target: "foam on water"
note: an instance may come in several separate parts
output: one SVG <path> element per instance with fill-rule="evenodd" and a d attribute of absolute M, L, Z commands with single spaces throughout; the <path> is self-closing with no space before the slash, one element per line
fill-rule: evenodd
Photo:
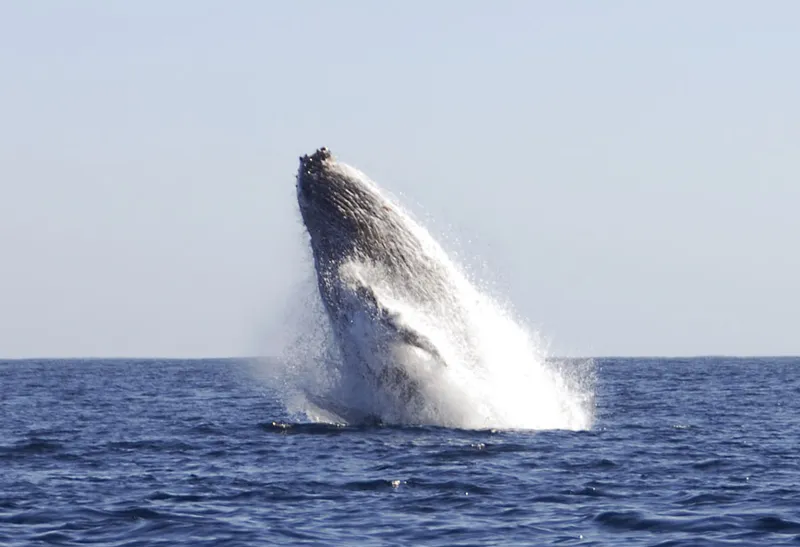
<path fill-rule="evenodd" d="M 397 344 L 373 359 L 390 360 L 393 365 L 409 373 L 421 390 L 413 403 L 397 394 L 367 383 L 355 364 L 346 362 L 336 343 L 312 276 L 297 289 L 302 297 L 295 301 L 297 312 L 282 327 L 294 333 L 280 351 L 280 358 L 268 365 L 269 379 L 278 382 L 289 410 L 317 421 L 346 421 L 374 419 L 390 423 L 436 425 L 471 429 L 494 428 L 531 429 L 588 429 L 592 425 L 594 404 L 594 365 L 591 360 L 569 361 L 550 359 L 540 337 L 515 318 L 513 313 L 471 280 L 462 267 L 454 262 L 423 226 L 388 196 L 385 200 L 416 238 L 403 252 L 436 261 L 446 274 L 446 288 L 424 287 L 424 294 L 406 294 L 407 288 L 393 282 L 380 266 L 353 259 L 340 268 L 340 277 L 368 286 L 401 322 L 422 333 L 435 344 L 447 366 L 405 344 Z M 379 327 L 371 317 L 355 315 L 349 325 L 349 338 L 366 348 Z M 350 173 L 373 185 L 363 174 L 349 167 Z"/>

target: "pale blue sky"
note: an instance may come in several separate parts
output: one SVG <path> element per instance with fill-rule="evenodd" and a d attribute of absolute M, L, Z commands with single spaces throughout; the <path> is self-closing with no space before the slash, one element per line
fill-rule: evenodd
<path fill-rule="evenodd" d="M 293 187 L 297 156 L 324 144 L 403 198 L 420 217 L 435 220 L 434 233 L 454 235 L 467 263 L 485 267 L 521 316 L 552 339 L 555 353 L 590 355 L 800 354 L 800 2 L 613 2 L 199 2 L 16 1 L 0 3 L 0 357 L 51 356 L 193 356 L 248 355 L 265 350 L 260 333 L 280 315 L 286 291 L 308 273 Z"/>

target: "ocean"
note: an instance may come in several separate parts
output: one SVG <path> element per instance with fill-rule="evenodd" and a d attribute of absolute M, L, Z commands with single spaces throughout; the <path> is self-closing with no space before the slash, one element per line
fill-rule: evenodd
<path fill-rule="evenodd" d="M 247 546 L 276 544 L 363 545 L 800 545 L 800 358 L 709 358 L 685 359 L 596 359 L 595 411 L 591 427 L 585 430 L 473 430 L 438 427 L 350 426 L 316 423 L 287 412 L 281 395 L 244 360 L 40 360 L 0 361 L 0 545 Z"/>

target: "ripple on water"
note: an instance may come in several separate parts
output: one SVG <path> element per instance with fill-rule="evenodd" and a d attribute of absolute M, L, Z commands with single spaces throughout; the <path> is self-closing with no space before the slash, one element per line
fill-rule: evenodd
<path fill-rule="evenodd" d="M 245 364 L 235 361 L 41 361 L 0 365 L 0 545 L 14 547 L 39 544 L 72 545 L 260 545 L 280 543 L 482 545 L 500 541 L 506 544 L 677 545 L 796 545 L 800 536 L 798 513 L 800 474 L 793 440 L 800 438 L 800 360 L 600 360 L 596 425 L 592 431 L 471 431 L 432 427 L 357 426 L 292 422 L 275 395 L 247 374 Z"/>

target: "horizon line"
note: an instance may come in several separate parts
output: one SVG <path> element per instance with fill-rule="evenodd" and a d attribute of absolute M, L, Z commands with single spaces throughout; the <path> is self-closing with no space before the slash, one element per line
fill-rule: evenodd
<path fill-rule="evenodd" d="M 236 356 L 214 356 L 192 357 L 173 356 L 169 357 L 153 355 L 155 356 L 45 356 L 23 357 L 0 357 L 0 362 L 17 361 L 99 361 L 103 360 L 112 361 L 121 361 L 125 360 L 134 361 L 192 361 L 215 360 L 248 360 L 281 359 L 281 356 L 268 355 Z M 622 359 L 644 359 L 648 360 L 669 359 L 706 359 L 710 358 L 755 359 L 778 358 L 785 359 L 800 358 L 800 354 L 686 354 L 664 355 L 619 355 L 599 355 L 593 356 L 583 355 L 571 356 L 567 355 L 557 356 L 548 356 L 544 359 L 597 359 L 601 360 Z"/>

